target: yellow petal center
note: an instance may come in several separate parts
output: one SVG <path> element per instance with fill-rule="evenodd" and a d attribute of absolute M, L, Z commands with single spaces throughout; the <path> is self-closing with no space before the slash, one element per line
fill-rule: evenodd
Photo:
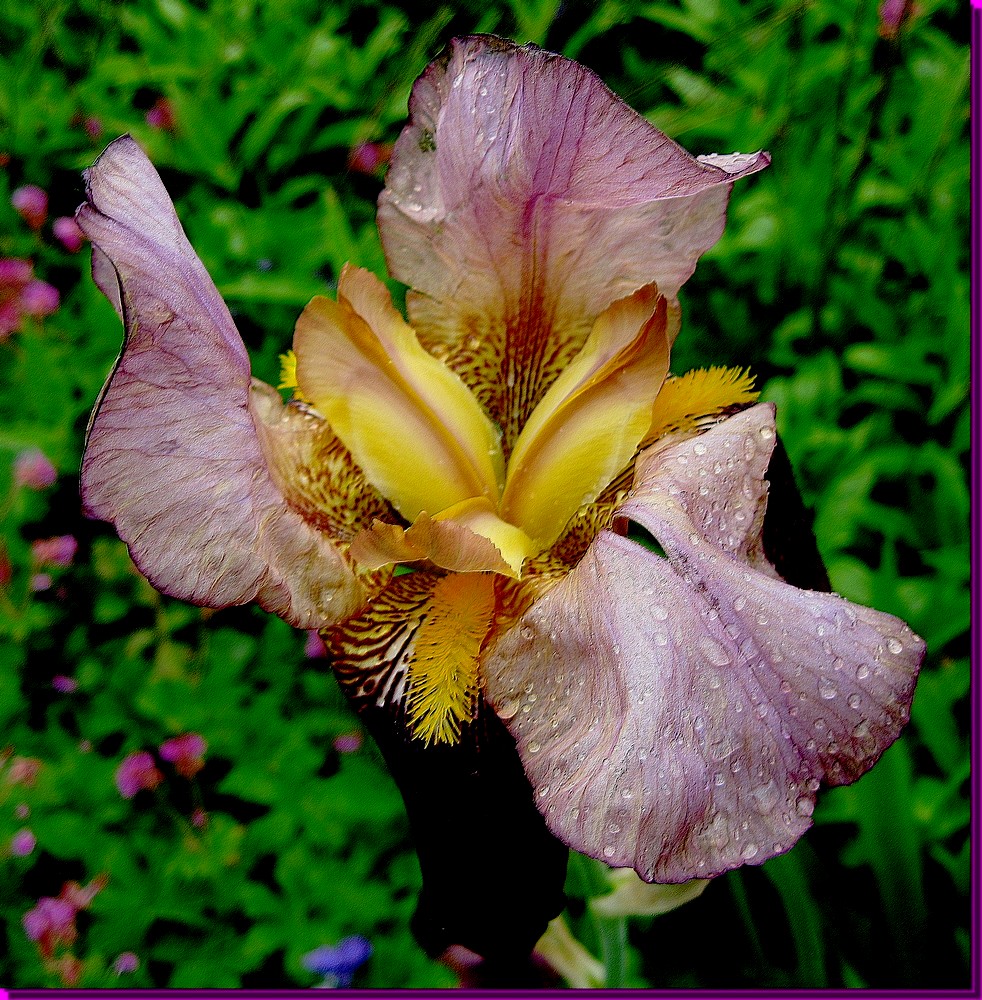
<path fill-rule="evenodd" d="M 392 304 L 385 286 L 367 271 L 346 266 L 339 281 L 337 301 L 315 297 L 297 322 L 295 372 L 285 371 L 284 382 L 295 382 L 301 395 L 324 416 L 370 482 L 410 524 L 409 528 L 377 522 L 354 539 L 351 553 L 369 566 L 424 560 L 457 572 L 496 572 L 518 578 L 525 560 L 552 546 L 576 511 L 594 500 L 629 462 L 652 422 L 652 404 L 667 374 L 669 350 L 665 300 L 650 285 L 615 303 L 598 318 L 582 350 L 548 390 L 517 439 L 506 470 L 499 432 L 467 386 L 444 364 L 426 351 Z"/>

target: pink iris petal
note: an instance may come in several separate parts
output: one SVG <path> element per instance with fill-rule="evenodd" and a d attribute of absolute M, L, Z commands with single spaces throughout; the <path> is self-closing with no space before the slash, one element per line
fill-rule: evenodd
<path fill-rule="evenodd" d="M 57 470 L 43 452 L 36 448 L 32 448 L 19 453 L 15 461 L 14 470 L 14 476 L 16 484 L 35 490 L 43 490 L 53 485 L 57 479 Z"/>
<path fill-rule="evenodd" d="M 66 250 L 71 253 L 76 253 L 82 248 L 85 238 L 75 219 L 71 217 L 59 217 L 52 223 L 52 232 Z"/>
<path fill-rule="evenodd" d="M 616 866 L 632 866 L 648 881 L 679 882 L 761 862 L 790 848 L 809 826 L 818 785 L 851 783 L 872 766 L 905 725 L 924 645 L 900 620 L 827 594 L 801 591 L 783 582 L 763 556 L 760 537 L 766 493 L 764 477 L 775 439 L 772 408 L 763 404 L 731 418 L 703 435 L 640 456 L 631 498 L 618 512 L 651 532 L 668 554 L 667 561 L 624 538 L 604 531 L 575 570 L 535 605 L 492 652 L 486 675 L 491 701 L 514 735 L 539 806 L 553 832 L 571 846 Z"/>
<path fill-rule="evenodd" d="M 48 196 L 44 190 L 37 185 L 29 184 L 16 188 L 11 197 L 11 204 L 32 229 L 38 230 L 47 219 L 48 205 Z"/>
<path fill-rule="evenodd" d="M 255 601 L 299 627 L 317 627 L 350 615 L 363 600 L 361 585 L 332 543 L 291 509 L 270 476 L 256 428 L 255 391 L 251 395 L 248 357 L 226 307 L 186 238 L 158 175 L 137 145 L 127 136 L 112 143 L 86 175 L 88 202 L 79 209 L 78 223 L 93 243 L 93 277 L 104 292 L 128 321 L 126 344 L 93 418 L 82 468 L 82 499 L 89 515 L 113 521 L 140 569 L 159 590 L 198 604 L 218 608 Z"/>
<path fill-rule="evenodd" d="M 140 790 L 151 790 L 157 787 L 163 780 L 163 776 L 158 769 L 151 754 L 145 751 L 140 751 L 129 754 L 118 767 L 115 774 L 115 781 L 120 794 L 125 798 L 133 798 Z"/>
<path fill-rule="evenodd" d="M 64 567 L 71 564 L 77 551 L 78 545 L 77 539 L 71 535 L 64 535 L 38 540 L 32 543 L 31 549 L 33 562 L 39 566 L 51 566 Z"/>
<path fill-rule="evenodd" d="M 585 67 L 532 46 L 520 47 L 487 36 L 454 40 L 447 60 L 433 62 L 413 88 L 409 123 L 396 143 L 379 206 L 379 228 L 391 275 L 416 290 L 406 299 L 411 321 L 424 343 L 450 347 L 450 362 L 466 381 L 490 396 L 486 401 L 506 426 L 522 423 L 536 400 L 525 383 L 543 363 L 551 364 L 553 377 L 585 337 L 593 320 L 611 303 L 654 281 L 673 307 L 678 288 L 692 274 L 697 258 L 721 237 L 732 180 L 767 166 L 767 154 L 694 158 L 628 107 Z M 468 361 L 489 341 L 495 346 L 486 362 L 501 366 L 497 372 Z"/>

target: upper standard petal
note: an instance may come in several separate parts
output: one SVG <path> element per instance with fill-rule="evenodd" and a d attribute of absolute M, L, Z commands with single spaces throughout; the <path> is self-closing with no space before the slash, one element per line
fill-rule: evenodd
<path fill-rule="evenodd" d="M 653 281 L 672 304 L 679 287 L 692 273 L 696 259 L 721 236 L 731 181 L 767 165 L 767 154 L 723 158 L 719 164 L 692 157 L 617 98 L 592 72 L 569 60 L 531 47 L 480 36 L 454 40 L 444 58 L 432 64 L 416 83 L 410 103 L 410 121 L 397 142 L 379 207 L 379 226 L 391 274 L 416 290 L 407 299 L 411 321 L 424 345 L 447 359 L 502 426 L 506 451 L 543 393 L 584 341 L 595 318 L 614 301 Z"/>
<path fill-rule="evenodd" d="M 98 281 L 125 318 L 126 341 L 90 423 L 82 469 L 82 498 L 88 514 L 113 522 L 140 570 L 161 591 L 211 608 L 256 602 L 301 628 L 313 628 L 348 617 L 366 600 L 364 589 L 334 544 L 290 508 L 269 474 L 252 413 L 248 356 L 224 303 L 188 242 L 157 173 L 135 142 L 126 136 L 110 145 L 86 175 L 87 201 L 79 210 L 78 222 L 92 243 Z"/>

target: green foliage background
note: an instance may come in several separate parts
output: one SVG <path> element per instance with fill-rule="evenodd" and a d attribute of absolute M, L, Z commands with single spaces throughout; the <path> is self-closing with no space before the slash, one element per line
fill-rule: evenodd
<path fill-rule="evenodd" d="M 354 932 L 370 937 L 376 952 L 355 981 L 360 987 L 454 986 L 454 974 L 421 954 L 407 929 L 420 879 L 399 797 L 372 747 L 339 754 L 332 740 L 358 730 L 322 661 L 304 659 L 304 636 L 253 608 L 211 614 L 158 596 L 137 573 L 110 527 L 80 518 L 76 481 L 86 419 L 122 339 L 117 319 L 88 279 L 88 252 L 68 255 L 45 228 L 32 234 L 9 205 L 12 188 L 32 182 L 49 190 L 53 215 L 70 215 L 83 196 L 79 173 L 116 134 L 133 132 L 163 174 L 191 240 L 231 306 L 261 379 L 274 380 L 296 316 L 309 297 L 330 287 L 345 260 L 383 271 L 373 212 L 381 179 L 347 169 L 348 153 L 361 141 L 391 142 L 399 132 L 412 79 L 453 34 L 481 30 L 539 42 L 588 64 L 631 104 L 693 152 L 770 149 L 774 166 L 734 190 L 727 233 L 683 291 L 685 318 L 673 365 L 751 364 L 778 415 L 837 592 L 900 616 L 927 640 L 929 652 L 906 734 L 858 785 L 823 793 L 812 830 L 791 854 L 719 879 L 697 900 L 668 915 L 603 925 L 582 902 L 605 882 L 588 862 L 571 866 L 569 920 L 576 935 L 605 962 L 609 987 L 947 987 L 968 985 L 968 823 L 968 8 L 959 0 L 921 0 L 896 38 L 885 37 L 871 0 L 688 0 L 645 3 L 494 0 L 439 8 L 423 23 L 409 2 L 282 0 L 80 0 L 39 5 L 2 0 L 0 26 L 0 256 L 23 256 L 63 293 L 60 311 L 0 342 L 0 499 L 11 578 L 0 592 L 0 745 L 43 762 L 33 788 L 0 771 L 0 984 L 22 987 L 59 984 L 21 928 L 22 914 L 68 879 L 110 878 L 79 924 L 84 986 L 313 986 L 299 956 Z M 207 767 L 191 784 L 170 771 L 159 791 L 123 800 L 112 778 L 122 756 L 190 730 L 208 740 Z M 79 555 L 46 592 L 31 593 L 30 540 L 68 532 L 80 538 Z M 15 487 L 12 460 L 26 446 L 40 446 L 61 470 L 56 486 L 42 493 Z M 151 128 L 143 115 L 159 96 L 171 102 L 174 129 Z M 11 856 L 5 845 L 25 825 L 38 837 L 30 857 Z M 110 967 L 120 952 L 137 952 L 141 969 L 121 980 Z M 51 688 L 58 673 L 78 680 L 74 694 Z M 87 115 L 102 122 L 98 139 L 82 128 Z M 188 822 L 195 807 L 209 815 L 202 830 Z M 521 906 L 522 871 L 507 872 Z"/>

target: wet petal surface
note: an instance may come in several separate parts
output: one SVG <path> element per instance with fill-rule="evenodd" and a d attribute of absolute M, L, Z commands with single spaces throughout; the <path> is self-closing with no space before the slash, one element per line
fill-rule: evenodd
<path fill-rule="evenodd" d="M 380 230 L 391 274 L 416 290 L 407 300 L 411 321 L 425 345 L 447 359 L 502 426 L 506 452 L 543 393 L 583 343 L 595 318 L 612 302 L 653 281 L 671 301 L 692 272 L 697 258 L 720 238 L 731 181 L 768 165 L 767 154 L 696 159 L 661 133 L 609 91 L 591 71 L 557 55 L 487 37 L 454 40 L 445 59 L 434 62 L 415 85 L 410 104 L 410 122 L 396 144 L 379 211 Z"/>
<path fill-rule="evenodd" d="M 88 202 L 79 211 L 78 222 L 93 243 L 96 278 L 125 318 L 126 342 L 90 425 L 82 471 L 82 499 L 89 515 L 113 522 L 140 570 L 160 591 L 214 608 L 255 601 L 299 627 L 312 628 L 350 615 L 365 599 L 363 588 L 332 542 L 291 509 L 270 476 L 251 412 L 249 360 L 229 313 L 187 240 L 157 173 L 134 141 L 125 137 L 113 143 L 86 174 Z"/>
<path fill-rule="evenodd" d="M 849 783 L 870 768 L 904 726 L 924 645 L 900 620 L 827 594 L 797 590 L 764 570 L 759 541 L 766 464 L 775 438 L 770 407 L 757 406 L 724 422 L 719 427 L 646 456 L 639 466 L 634 497 L 619 512 L 643 524 L 666 549 L 667 561 L 620 536 L 602 532 L 578 567 L 541 599 L 497 645 L 485 666 L 489 698 L 516 738 L 523 762 L 551 830 L 572 846 L 616 866 L 632 866 L 647 880 L 674 882 L 709 876 L 786 851 L 810 825 L 818 785 Z M 728 507 L 749 516 L 731 525 L 712 511 Z"/>

